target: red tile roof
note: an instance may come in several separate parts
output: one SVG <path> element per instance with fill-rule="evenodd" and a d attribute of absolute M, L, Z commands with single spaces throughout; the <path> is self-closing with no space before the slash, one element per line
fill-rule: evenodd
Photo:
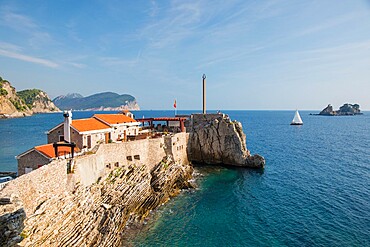
<path fill-rule="evenodd" d="M 80 132 L 90 131 L 97 130 L 110 129 L 110 126 L 101 122 L 94 118 L 90 118 L 88 119 L 84 119 L 72 120 L 72 127 L 73 127 Z"/>
<path fill-rule="evenodd" d="M 127 123 L 136 122 L 136 120 L 132 118 L 122 114 L 96 114 L 92 117 L 94 117 L 103 121 L 110 124 L 118 124 Z"/>
<path fill-rule="evenodd" d="M 47 144 L 45 145 L 37 146 L 34 148 L 48 157 L 51 158 L 55 158 L 55 151 L 53 145 L 54 144 Z M 61 146 L 59 147 L 58 148 L 58 156 L 62 156 L 71 152 L 71 147 Z M 79 152 L 80 150 L 76 147 L 75 146 L 74 152 Z"/>

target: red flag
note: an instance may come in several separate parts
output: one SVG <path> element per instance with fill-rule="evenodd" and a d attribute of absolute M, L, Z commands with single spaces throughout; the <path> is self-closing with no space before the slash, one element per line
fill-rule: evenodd
<path fill-rule="evenodd" d="M 175 100 L 173 106 L 175 108 L 177 108 L 176 99 Z"/>

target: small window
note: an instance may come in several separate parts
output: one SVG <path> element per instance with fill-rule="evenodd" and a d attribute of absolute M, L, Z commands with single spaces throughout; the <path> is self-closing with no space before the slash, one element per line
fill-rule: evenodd
<path fill-rule="evenodd" d="M 132 156 L 127 156 L 127 158 L 126 156 L 127 160 L 132 161 Z"/>
<path fill-rule="evenodd" d="M 134 155 L 134 159 L 139 160 L 140 160 L 140 155 Z"/>
<path fill-rule="evenodd" d="M 30 173 L 33 169 L 29 167 L 26 167 L 25 170 L 25 174 Z"/>
<path fill-rule="evenodd" d="M 59 135 L 59 139 L 60 143 L 62 141 L 64 141 L 64 135 Z"/>

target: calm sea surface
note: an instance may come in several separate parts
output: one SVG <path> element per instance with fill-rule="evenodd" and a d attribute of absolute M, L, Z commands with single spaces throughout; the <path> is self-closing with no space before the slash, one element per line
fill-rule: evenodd
<path fill-rule="evenodd" d="M 328 117 L 310 116 L 308 112 L 301 112 L 304 126 L 289 126 L 295 111 L 227 111 L 231 118 L 242 122 L 247 138 L 247 145 L 251 152 L 263 155 L 266 159 L 266 167 L 263 172 L 245 169 L 217 167 L 198 167 L 200 175 L 197 180 L 199 189 L 184 192 L 159 209 L 146 226 L 130 244 L 137 246 L 370 246 L 370 112 L 365 112 L 364 116 L 344 117 Z M 20 119 L 0 120 L 0 170 L 16 171 L 16 162 L 14 156 L 32 147 L 46 142 L 46 131 L 62 121 L 62 114 L 42 114 Z M 172 111 L 140 111 L 135 113 L 136 117 L 164 116 L 173 115 Z M 74 112 L 74 118 L 90 117 L 92 112 Z"/>

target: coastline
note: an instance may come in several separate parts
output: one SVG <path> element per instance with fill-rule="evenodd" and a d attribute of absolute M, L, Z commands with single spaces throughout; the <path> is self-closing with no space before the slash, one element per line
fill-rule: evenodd
<path fill-rule="evenodd" d="M 255 246 L 262 241 L 271 246 L 287 243 L 298 246 L 307 242 L 316 247 L 318 242 L 328 245 L 355 246 L 369 246 L 367 239 L 369 208 L 363 198 L 369 197 L 369 181 L 366 177 L 368 165 L 366 141 L 369 137 L 369 111 L 364 111 L 364 116 L 353 118 L 324 118 L 309 116 L 309 111 L 302 111 L 305 122 L 304 128 L 296 129 L 289 128 L 288 124 L 291 119 L 292 111 L 235 111 L 227 112 L 233 119 L 240 119 L 247 134 L 248 145 L 251 150 L 266 154 L 268 165 L 262 174 L 255 170 L 230 169 L 217 174 L 218 179 L 209 186 L 209 182 L 216 178 L 212 174 L 199 179 L 208 186 L 197 188 L 192 192 L 186 191 L 159 208 L 158 221 L 156 214 L 153 223 L 150 219 L 144 227 L 150 228 L 144 233 L 147 238 L 136 242 L 139 247 L 149 243 L 160 245 L 174 245 L 183 246 L 187 244 L 200 245 L 205 238 L 209 244 L 222 245 L 243 243 Z M 33 126 L 40 126 L 40 121 L 51 126 L 60 122 L 55 115 L 38 114 L 40 116 L 24 119 L 14 119 L 1 126 L 4 133 L 13 132 L 6 140 L 19 139 L 15 134 L 19 131 L 25 134 L 19 135 L 30 141 L 17 145 L 21 148 L 17 153 L 25 151 L 45 130 L 39 127 L 38 131 L 26 132 Z M 140 111 L 137 115 L 168 115 L 174 111 L 149 111 Z M 21 131 L 17 128 L 4 128 L 8 123 L 14 126 L 24 126 Z M 227 217 L 226 222 L 233 223 L 223 225 L 220 221 Z M 84 111 L 77 116 L 84 117 L 89 116 Z M 328 152 L 333 155 L 333 159 L 327 159 Z M 324 139 L 331 145 L 321 145 Z M 196 235 L 187 229 L 196 229 Z M 230 178 L 230 173 L 239 175 Z M 150 222 L 156 227 L 154 232 Z M 314 218 L 317 225 L 311 224 Z M 345 127 L 349 132 L 342 132 Z M 221 192 L 218 187 L 224 187 Z M 143 230 L 139 230 L 140 237 Z M 2 150 L 8 149 L 5 145 Z"/>

